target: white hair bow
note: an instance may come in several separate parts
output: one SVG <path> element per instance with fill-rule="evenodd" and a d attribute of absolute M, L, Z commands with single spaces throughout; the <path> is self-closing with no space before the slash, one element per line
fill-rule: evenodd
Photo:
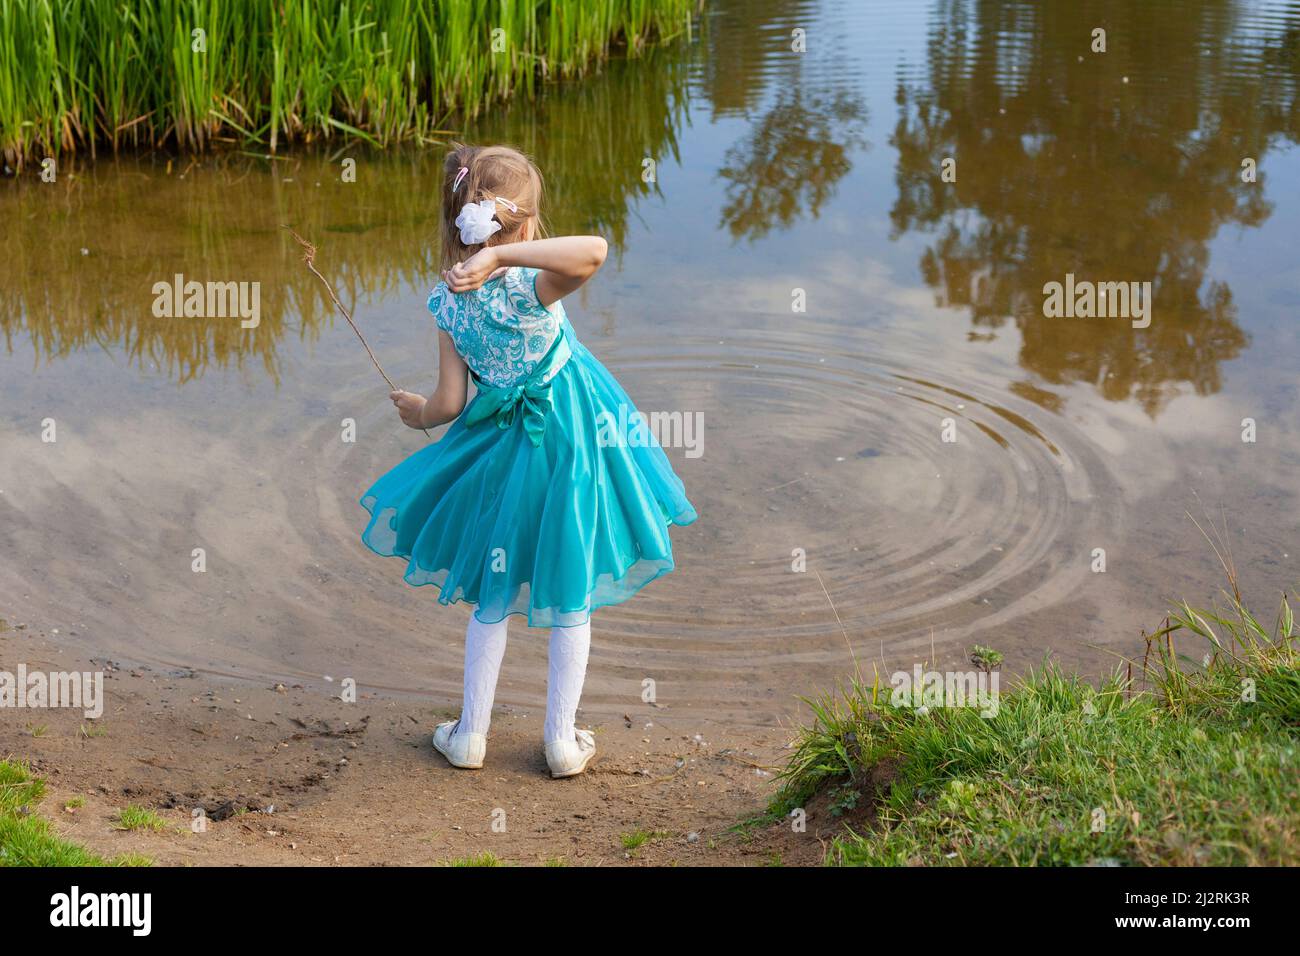
<path fill-rule="evenodd" d="M 462 243 L 467 246 L 477 245 L 486 241 L 489 237 L 502 228 L 501 224 L 494 219 L 496 202 L 501 202 L 513 211 L 517 211 L 517 204 L 501 197 L 494 198 L 464 205 L 454 224 L 459 228 Z"/>

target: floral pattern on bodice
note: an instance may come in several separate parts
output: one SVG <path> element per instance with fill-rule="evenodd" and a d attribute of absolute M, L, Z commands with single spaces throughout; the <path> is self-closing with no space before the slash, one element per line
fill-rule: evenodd
<path fill-rule="evenodd" d="M 451 293 L 444 282 L 439 282 L 431 292 L 427 304 L 439 328 L 448 333 L 458 352 L 481 382 L 493 387 L 512 386 L 530 374 L 561 334 L 566 315 L 559 300 L 548 307 L 540 304 L 534 284 L 539 269 L 512 267 L 502 275 L 486 282 L 479 289 L 459 294 Z"/>

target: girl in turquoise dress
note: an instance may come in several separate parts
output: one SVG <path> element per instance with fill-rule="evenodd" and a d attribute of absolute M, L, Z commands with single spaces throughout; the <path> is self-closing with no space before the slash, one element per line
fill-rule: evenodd
<path fill-rule="evenodd" d="M 428 397 L 397 390 L 390 395 L 405 425 L 423 429 L 454 422 L 442 438 L 406 459 L 376 481 L 360 501 L 372 516 L 361 538 L 374 552 L 405 559 L 407 583 L 437 585 L 440 603 L 467 602 L 476 606 L 467 629 L 462 717 L 437 726 L 432 743 L 454 767 L 481 768 L 509 615 L 526 615 L 529 627 L 550 627 L 548 694 L 543 740 L 552 777 L 582 773 L 596 750 L 590 733 L 574 729 L 590 644 L 590 615 L 596 608 L 625 601 L 652 580 L 674 569 L 669 527 L 694 522 L 696 514 L 662 450 L 615 379 L 575 337 L 560 300 L 583 285 L 601 267 L 608 249 L 603 238 L 583 236 L 538 239 L 542 178 L 531 162 L 513 148 L 460 146 L 448 156 L 443 187 L 443 277 L 427 301 L 439 329 L 440 361 L 437 389 Z M 468 377 L 473 377 L 478 394 L 466 404 Z"/>

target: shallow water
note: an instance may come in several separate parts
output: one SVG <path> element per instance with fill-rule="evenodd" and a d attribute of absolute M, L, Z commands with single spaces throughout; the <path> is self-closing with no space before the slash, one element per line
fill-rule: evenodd
<path fill-rule="evenodd" d="M 714 3 L 692 44 L 611 66 L 585 83 L 495 111 L 464 133 L 471 141 L 510 140 L 535 153 L 548 179 L 553 231 L 600 230 L 616 250 L 598 280 L 567 304 L 578 334 L 645 409 L 701 415 L 703 455 L 668 450 L 702 519 L 674 533 L 679 569 L 628 604 L 598 614 L 585 710 L 595 718 L 636 707 L 644 678 L 654 678 L 662 716 L 766 723 L 853 669 L 961 665 L 972 643 L 992 644 L 1019 668 L 1052 656 L 1093 673 L 1135 649 L 1173 597 L 1206 602 L 1224 580 L 1213 550 L 1188 517 L 1225 526 L 1245 590 L 1265 614 L 1297 579 L 1297 366 L 1300 5 L 1292 3 Z M 457 697 L 464 608 L 445 609 L 361 545 L 358 497 L 372 479 L 425 441 L 395 420 L 383 383 L 343 321 L 333 316 L 280 223 L 309 235 L 391 377 L 412 390 L 432 388 L 437 340 L 422 304 L 434 276 L 438 149 L 382 155 L 346 148 L 271 162 L 236 154 L 200 162 L 156 156 L 62 169 L 57 183 L 0 183 L 0 618 L 60 632 L 52 640 L 103 658 L 331 687 L 325 676 L 450 704 Z M 154 318 L 152 285 L 173 277 L 261 283 L 261 325 L 245 332 L 237 319 Z M 1093 282 L 1152 281 L 1151 320 L 1045 317 L 1042 286 L 1070 274 Z M 516 622 L 498 701 L 532 708 L 543 698 L 545 640 Z M 1096 26 L 1107 29 L 1107 53 L 1089 50 Z M 943 158 L 956 158 L 956 183 L 939 178 Z M 357 182 L 339 180 L 346 157 L 357 159 Z M 1257 161 L 1258 182 L 1241 181 L 1244 157 Z M 807 52 L 790 50 L 793 29 L 806 29 Z M 192 549 L 206 549 L 207 572 L 192 571 Z M 1242 419 L 1255 419 L 1258 440 L 1242 442 Z M 641 181 L 645 157 L 656 160 L 656 183 Z M 356 420 L 356 442 L 342 441 L 342 420 Z"/>

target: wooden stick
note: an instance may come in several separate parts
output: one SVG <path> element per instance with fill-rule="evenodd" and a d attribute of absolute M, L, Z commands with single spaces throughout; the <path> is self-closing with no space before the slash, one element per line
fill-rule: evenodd
<path fill-rule="evenodd" d="M 289 225 L 283 225 L 304 249 L 304 261 L 311 272 L 325 285 L 330 297 L 338 309 L 347 321 L 365 348 L 373 364 L 393 391 L 399 390 L 383 370 L 373 352 L 348 311 L 342 304 L 335 293 L 332 284 L 314 267 L 314 258 L 316 254 L 316 247 L 298 234 Z"/>
<path fill-rule="evenodd" d="M 326 288 L 331 299 L 339 311 L 345 318 L 365 349 L 370 359 L 393 392 L 400 390 L 387 375 L 347 309 L 343 305 L 337 296 L 331 283 L 315 268 L 314 261 L 316 247 L 297 233 L 286 223 L 284 226 L 304 249 L 304 261 L 309 269 Z M 428 438 L 429 434 L 428 429 L 421 429 Z"/>

